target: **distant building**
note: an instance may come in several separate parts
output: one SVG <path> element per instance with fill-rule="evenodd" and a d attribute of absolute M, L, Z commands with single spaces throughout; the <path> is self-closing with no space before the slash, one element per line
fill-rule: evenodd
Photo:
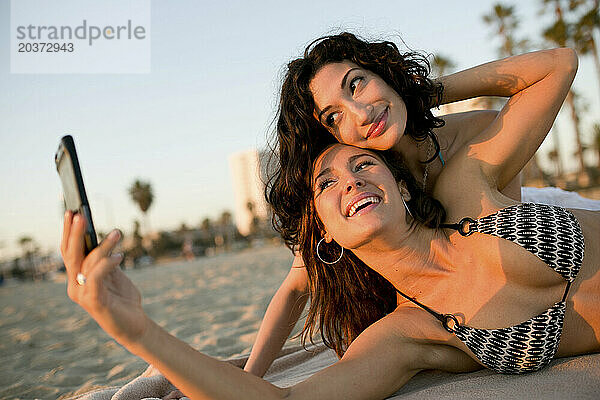
<path fill-rule="evenodd" d="M 264 220 L 268 218 L 268 207 L 264 198 L 264 184 L 265 186 L 264 167 L 266 158 L 266 154 L 253 149 L 236 153 L 230 155 L 229 160 L 233 186 L 235 210 L 234 208 L 235 223 L 238 230 L 244 236 L 251 234 L 256 227 L 260 220 Z"/>

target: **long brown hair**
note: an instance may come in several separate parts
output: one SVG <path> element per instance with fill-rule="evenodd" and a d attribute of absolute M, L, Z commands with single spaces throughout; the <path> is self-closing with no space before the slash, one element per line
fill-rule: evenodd
<path fill-rule="evenodd" d="M 300 236 L 300 248 L 307 273 L 309 282 L 310 304 L 304 327 L 300 334 L 303 346 L 319 332 L 324 344 L 333 349 L 340 358 L 353 340 L 371 324 L 392 311 L 396 306 L 396 297 L 394 288 L 387 280 L 367 266 L 350 251 L 345 249 L 342 258 L 335 264 L 326 264 L 316 257 L 317 246 L 321 238 L 322 224 L 317 216 L 313 201 L 310 201 L 309 210 L 305 215 Z M 327 261 L 337 260 L 342 248 L 334 242 L 326 244 L 322 243 L 318 253 Z"/>

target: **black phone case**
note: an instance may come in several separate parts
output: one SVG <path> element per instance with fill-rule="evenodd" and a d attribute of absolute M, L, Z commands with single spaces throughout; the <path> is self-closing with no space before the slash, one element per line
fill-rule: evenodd
<path fill-rule="evenodd" d="M 98 245 L 96 233 L 94 227 L 90 208 L 87 197 L 75 146 L 72 136 L 67 135 L 62 138 L 55 156 L 55 162 L 58 172 L 58 168 L 62 157 L 61 151 L 69 154 L 71 160 L 80 199 L 81 205 L 80 209 L 75 211 L 83 215 L 86 221 L 85 244 L 85 253 L 86 255 L 94 249 Z"/>

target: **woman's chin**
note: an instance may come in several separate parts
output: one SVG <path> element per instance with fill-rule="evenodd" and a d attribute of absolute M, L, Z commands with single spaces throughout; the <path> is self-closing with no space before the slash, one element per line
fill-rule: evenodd
<path fill-rule="evenodd" d="M 366 140 L 368 141 L 365 142 L 369 145 L 365 148 L 382 151 L 386 151 L 392 149 L 396 150 L 399 144 L 402 135 L 398 133 L 395 129 L 390 128 L 385 131 L 379 136 L 375 138 Z"/>
<path fill-rule="evenodd" d="M 380 219 L 368 214 L 351 217 L 353 222 L 355 222 L 354 226 L 346 230 L 345 235 L 349 240 L 343 240 L 343 247 L 351 250 L 358 249 L 372 242 L 382 235 L 386 228 L 385 224 Z"/>

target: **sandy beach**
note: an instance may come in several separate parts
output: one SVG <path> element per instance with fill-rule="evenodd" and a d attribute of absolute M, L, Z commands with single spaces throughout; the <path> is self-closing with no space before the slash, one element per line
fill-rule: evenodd
<path fill-rule="evenodd" d="M 0 369 L 0 399 L 56 399 L 77 391 L 103 386 L 117 386 L 125 384 L 143 371 L 147 365 L 107 336 L 88 315 L 67 298 L 65 282 L 42 281 L 11 284 L 0 287 Z M 272 296 L 287 273 L 293 257 L 287 248 L 281 246 L 245 250 L 241 252 L 197 259 L 191 262 L 180 262 L 127 271 L 128 275 L 141 291 L 145 310 L 152 318 L 174 335 L 210 355 L 223 358 L 249 353 L 264 312 Z M 299 324 L 293 332 L 299 332 Z"/>

